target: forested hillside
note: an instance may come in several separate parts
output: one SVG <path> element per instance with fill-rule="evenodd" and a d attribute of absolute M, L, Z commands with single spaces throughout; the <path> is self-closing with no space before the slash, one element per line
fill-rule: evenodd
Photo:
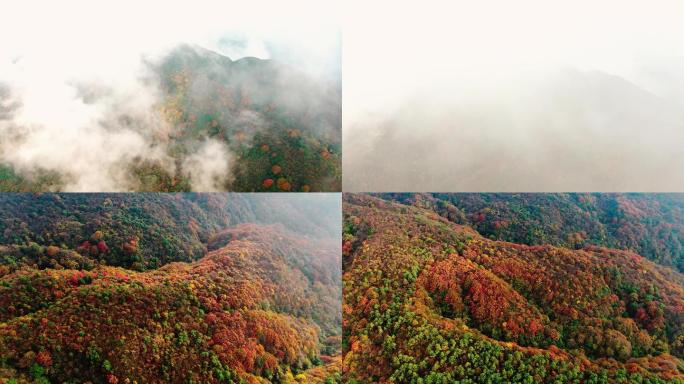
<path fill-rule="evenodd" d="M 289 195 L 285 197 L 218 193 L 188 194 L 134 193 L 130 194 L 0 194 L 0 245 L 5 247 L 0 263 L 12 268 L 26 264 L 41 268 L 50 267 L 88 268 L 99 262 L 136 270 L 144 270 L 158 267 L 172 261 L 190 261 L 205 255 L 208 241 L 219 231 L 229 226 L 241 223 L 258 222 L 280 223 L 292 231 L 316 237 L 340 237 L 334 231 L 339 225 L 336 221 L 340 214 L 334 214 L 333 206 L 340 206 L 332 196 L 310 199 L 303 196 Z"/>
<path fill-rule="evenodd" d="M 47 194 L 43 195 L 5 195 L 0 202 L 3 223 L 12 222 L 4 231 L 0 270 L 0 382 L 187 383 L 243 382 L 248 383 L 333 383 L 339 380 L 339 351 L 341 338 L 339 224 L 339 201 L 334 195 L 303 198 L 294 195 L 178 194 L 111 194 L 107 195 Z M 15 226 L 24 230 L 17 235 Z"/>
<path fill-rule="evenodd" d="M 684 383 L 684 275 L 669 267 L 659 265 L 633 251 L 589 245 L 577 250 L 550 244 L 532 245 L 486 238 L 469 225 L 457 224 L 436 206 L 464 198 L 477 199 L 476 195 L 435 197 L 426 203 L 425 196 L 395 195 L 391 199 L 411 203 L 406 205 L 368 195 L 345 194 L 343 206 L 344 224 L 343 251 L 344 313 L 343 366 L 347 382 L 462 383 L 508 382 L 519 383 Z M 537 195 L 538 199 L 546 200 L 546 211 L 562 212 L 565 196 Z M 507 215 L 512 227 L 554 224 L 531 214 L 529 223 L 517 217 Z M 668 217 L 669 211 L 657 205 L 657 198 L 650 197 L 641 203 L 641 210 Z M 469 211 L 459 221 L 469 224 Z M 526 211 L 538 209 L 519 203 Z"/>
<path fill-rule="evenodd" d="M 74 91 L 85 106 L 101 104 L 107 113 L 91 127 L 83 128 L 83 137 L 91 137 L 95 131 L 103 136 L 125 132 L 141 143 L 139 147 L 123 148 L 91 142 L 90 146 L 102 145 L 101 151 L 108 155 L 95 157 L 91 166 L 102 169 L 77 169 L 55 163 L 46 163 L 38 156 L 9 161 L 0 161 L 0 191 L 18 192 L 71 191 L 235 191 L 239 192 L 262 191 L 341 191 L 341 86 L 333 81 L 314 78 L 301 70 L 276 61 L 249 57 L 234 60 L 198 46 L 179 45 L 159 58 L 146 60 L 142 86 L 149 94 L 145 100 L 150 105 L 130 107 L 125 101 L 115 103 L 108 99 L 113 91 L 97 84 L 77 84 Z M 0 149 L 12 154 L 16 146 L 26 144 L 13 136 L 24 131 L 24 140 L 30 140 L 33 131 L 18 124 L 12 126 L 13 135 L 0 138 Z M 76 152 L 82 142 L 73 142 L 61 150 Z M 13 113 L 21 110 L 21 102 L 6 113 L 9 122 Z"/>
<path fill-rule="evenodd" d="M 484 236 L 495 239 L 532 245 L 550 244 L 577 249 L 591 245 L 630 250 L 658 263 L 684 271 L 684 194 L 608 194 L 604 193 L 588 194 L 552 194 L 538 193 L 516 194 L 435 193 L 431 194 L 382 194 L 383 197 L 433 210 L 453 222 L 471 226 Z"/>
<path fill-rule="evenodd" d="M 203 139 L 210 138 L 227 143 L 234 156 L 230 179 L 226 178 L 225 187 L 237 191 L 341 191 L 341 102 L 339 89 L 332 84 L 320 83 L 294 68 L 273 61 L 248 58 L 232 61 L 228 58 L 195 46 L 181 46 L 172 52 L 156 67 L 165 97 L 163 109 L 164 116 L 176 129 L 169 137 L 173 144 L 170 150 L 179 157 L 192 153 Z M 139 167 L 138 172 L 148 173 L 145 167 Z"/>

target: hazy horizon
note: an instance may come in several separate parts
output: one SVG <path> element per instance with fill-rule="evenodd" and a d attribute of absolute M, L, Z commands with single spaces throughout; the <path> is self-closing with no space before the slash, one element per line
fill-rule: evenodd
<path fill-rule="evenodd" d="M 571 2 L 529 0 L 518 2 L 426 2 L 417 7 L 399 5 L 383 19 L 383 28 L 373 28 L 375 17 L 385 12 L 383 5 L 376 4 L 344 26 L 344 47 L 343 191 L 676 191 L 684 188 L 684 150 L 684 53 L 684 27 L 677 18 L 682 7 L 675 1 L 635 2 L 609 1 L 597 3 L 587 1 Z"/>

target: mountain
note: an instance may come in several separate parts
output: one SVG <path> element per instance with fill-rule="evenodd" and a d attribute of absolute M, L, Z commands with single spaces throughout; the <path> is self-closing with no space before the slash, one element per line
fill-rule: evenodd
<path fill-rule="evenodd" d="M 341 92 L 339 82 L 315 77 L 279 61 L 249 57 L 234 60 L 198 46 L 180 45 L 160 55 L 144 58 L 139 83 L 141 102 L 137 104 L 123 97 L 115 98 L 117 88 L 88 81 L 69 84 L 75 94 L 75 104 L 98 113 L 98 120 L 83 128 L 83 136 L 64 144 L 59 153 L 72 153 L 80 148 L 92 158 L 91 168 L 86 169 L 42 162 L 41 151 L 55 149 L 41 144 L 39 132 L 46 136 L 54 127 L 34 127 L 33 131 L 12 118 L 12 114 L 22 108 L 21 102 L 10 104 L 11 90 L 0 89 L 0 102 L 9 109 L 0 111 L 0 121 L 4 119 L 7 133 L 0 144 L 0 154 L 5 161 L 0 162 L 0 191 L 20 192 L 71 191 L 161 191 L 171 192 L 180 191 L 341 191 Z M 111 140 L 129 140 L 130 146 L 120 150 Z"/>
<path fill-rule="evenodd" d="M 587 244 L 584 248 L 576 249 L 548 244 L 531 245 L 487 238 L 468 224 L 458 224 L 430 209 L 431 202 L 419 201 L 423 195 L 393 195 L 391 199 L 409 201 L 409 205 L 364 194 L 345 194 L 343 205 L 344 234 L 343 239 L 343 363 L 347 382 L 449 383 L 453 382 L 574 383 L 684 383 L 684 276 L 672 268 L 657 264 L 634 252 Z M 562 210 L 566 195 L 540 195 L 537 200 L 547 200 L 544 207 L 528 204 L 529 216 L 510 216 L 511 223 L 542 222 L 552 205 Z M 454 195 L 425 196 L 439 202 L 474 200 L 497 211 L 505 211 L 496 202 L 520 201 L 511 196 Z M 658 195 L 642 200 L 642 207 L 657 207 Z M 666 209 L 653 209 L 663 215 Z"/>
<path fill-rule="evenodd" d="M 6 219 L 19 210 L 34 210 L 25 223 L 26 237 L 44 241 L 13 244 L 14 237 L 5 238 L 0 247 L 0 359 L 0 378 L 16 382 L 91 382 L 95 383 L 154 382 L 334 383 L 338 381 L 341 328 L 341 286 L 339 243 L 339 201 L 334 195 L 303 199 L 296 195 L 184 194 L 77 194 L 7 195 L 1 203 Z M 80 236 L 91 222 L 102 226 L 84 240 Z M 61 199 L 64 220 L 48 208 L 55 206 L 56 199 Z M 127 229 L 143 234 L 134 241 L 129 240 Z M 296 226 L 295 221 L 306 219 L 311 214 L 311 223 Z M 118 209 L 105 210 L 95 201 Z M 62 243 L 55 243 L 57 232 Z M 145 263 L 154 256 L 155 263 Z"/>
<path fill-rule="evenodd" d="M 293 195 L 284 196 L 213 193 L 192 194 L 132 193 L 125 194 L 0 194 L 0 244 L 5 245 L 5 259 L 0 262 L 11 267 L 26 264 L 39 268 L 59 265 L 74 268 L 78 265 L 82 268 L 101 262 L 136 270 L 152 269 L 173 261 L 191 261 L 203 256 L 207 250 L 207 244 L 211 237 L 224 228 L 241 223 L 264 222 L 286 226 L 290 231 L 315 237 L 338 237 L 339 213 L 335 213 L 335 207 L 339 208 L 339 203 L 334 195 L 320 195 L 316 198 Z M 49 246 L 57 257 L 50 257 L 46 251 Z M 102 252 L 96 248 L 100 243 L 108 251 Z M 79 250 L 79 256 L 74 255 L 74 250 Z"/>
<path fill-rule="evenodd" d="M 156 68 L 161 80 L 166 100 L 164 114 L 178 129 L 170 136 L 181 153 L 207 137 L 225 141 L 236 153 L 236 162 L 232 168 L 234 179 L 229 186 L 231 190 L 242 191 L 310 191 L 337 191 L 341 189 L 340 155 L 341 151 L 341 112 L 340 91 L 332 84 L 315 81 L 296 69 L 273 61 L 248 57 L 235 61 L 197 46 L 181 46 L 171 52 Z"/>

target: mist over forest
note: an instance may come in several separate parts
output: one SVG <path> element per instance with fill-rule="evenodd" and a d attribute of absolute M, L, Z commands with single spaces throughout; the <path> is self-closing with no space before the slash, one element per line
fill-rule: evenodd
<path fill-rule="evenodd" d="M 265 22 L 257 3 L 243 9 L 240 15 L 220 13 L 228 5 L 205 1 L 190 11 L 169 2 L 166 17 L 155 22 L 155 28 L 149 28 L 147 17 L 156 9 L 124 2 L 120 7 L 109 9 L 110 17 L 86 4 L 64 5 L 79 10 L 71 14 L 60 9 L 61 20 L 32 14 L 30 4 L 15 7 L 1 29 L 3 50 L 0 56 L 0 190 L 15 191 L 335 191 L 341 189 L 341 91 L 339 31 L 334 22 L 319 30 L 318 23 L 333 17 L 321 10 L 321 20 L 302 23 L 285 31 L 283 22 Z M 46 36 L 27 29 L 21 20 L 37 18 L 55 33 Z M 125 29 L 116 26 L 117 15 L 130 18 Z M 316 38 L 300 41 L 314 29 L 318 31 Z M 294 8 L 283 11 L 283 16 L 299 12 Z"/>

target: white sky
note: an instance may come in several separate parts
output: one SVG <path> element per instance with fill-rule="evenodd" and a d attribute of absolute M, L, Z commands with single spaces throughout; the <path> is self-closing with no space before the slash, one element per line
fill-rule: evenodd
<path fill-rule="evenodd" d="M 21 57 L 29 65 L 39 66 L 47 71 L 44 76 L 57 77 L 75 73 L 85 76 L 127 76 L 138 67 L 140 54 L 152 55 L 178 43 L 193 43 L 233 56 L 253 56 L 268 59 L 269 53 L 263 42 L 268 41 L 287 44 L 302 48 L 305 57 L 299 60 L 313 62 L 327 60 L 339 39 L 339 12 L 331 1 L 298 0 L 293 2 L 265 1 L 209 1 L 205 0 L 183 1 L 78 1 L 68 0 L 56 2 L 29 0 L 3 1 L 3 11 L 0 15 L 0 60 L 1 70 L 6 71 L 7 63 Z M 234 36 L 236 32 L 247 41 L 247 48 L 241 51 L 227 49 L 219 44 L 222 38 Z"/>
<path fill-rule="evenodd" d="M 567 67 L 590 70 L 594 69 L 625 77 L 641 86 L 657 88 L 668 84 L 651 84 L 642 73 L 645 67 L 656 67 L 682 73 L 684 55 L 684 2 L 673 0 L 636 1 L 624 0 L 521 0 L 435 1 L 403 2 L 379 0 L 347 6 L 343 21 L 344 27 L 343 52 L 345 118 L 353 120 L 359 112 L 385 108 L 418 89 L 454 82 L 459 86 L 472 85 L 479 87 L 496 85 L 503 79 L 527 72 L 537 73 Z"/>

